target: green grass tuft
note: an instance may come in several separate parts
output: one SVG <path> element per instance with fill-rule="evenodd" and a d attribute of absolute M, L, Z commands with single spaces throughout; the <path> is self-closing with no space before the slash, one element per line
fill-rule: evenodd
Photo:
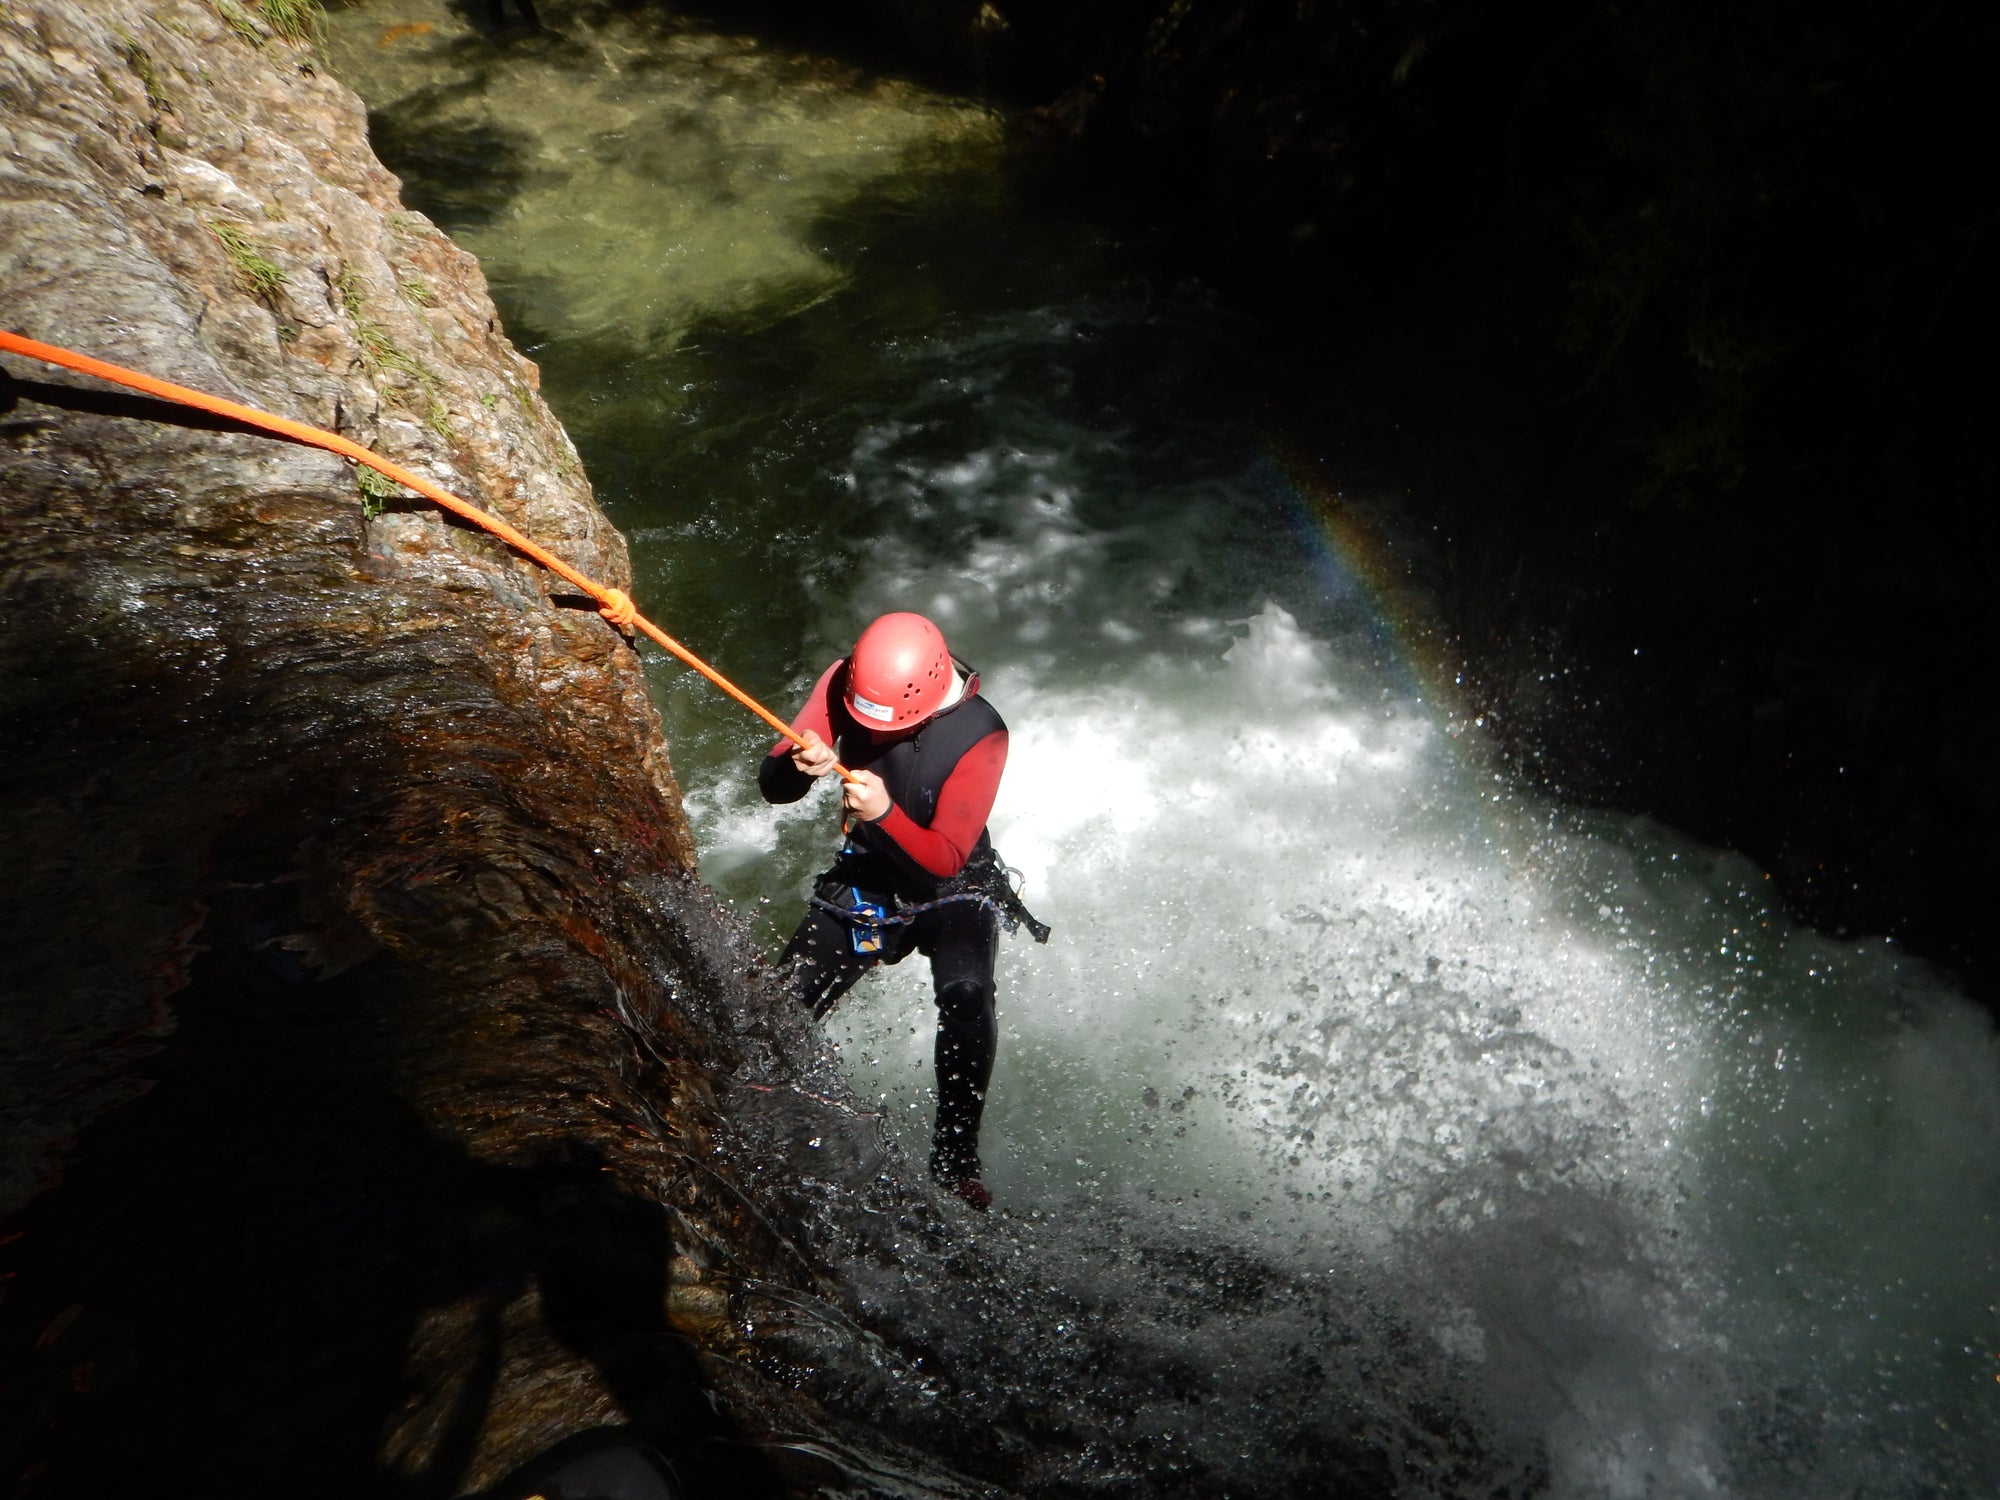
<path fill-rule="evenodd" d="M 277 35 L 297 47 L 320 47 L 324 43 L 326 31 L 326 16 L 320 0 L 255 0 L 266 22 Z"/>
<path fill-rule="evenodd" d="M 386 511 L 390 502 L 415 498 L 414 494 L 368 465 L 356 464 L 357 480 L 364 516 L 371 520 L 376 519 Z"/>
<path fill-rule="evenodd" d="M 372 371 L 394 370 L 407 374 L 426 384 L 435 378 L 420 362 L 399 347 L 386 330 L 367 313 L 365 296 L 354 271 L 350 269 L 341 272 L 334 281 L 365 363 Z"/>
<path fill-rule="evenodd" d="M 232 0 L 216 0 L 216 8 L 227 25 L 240 37 L 254 47 L 260 49 L 266 44 L 267 36 L 250 14 Z"/>
<path fill-rule="evenodd" d="M 433 384 L 426 384 L 425 393 L 427 404 L 426 424 L 437 436 L 448 444 L 457 444 L 459 435 L 449 409 Z"/>
<path fill-rule="evenodd" d="M 391 370 L 409 376 L 417 383 L 426 411 L 425 424 L 446 443 L 456 443 L 459 437 L 449 409 L 440 393 L 438 376 L 397 344 L 385 329 L 367 314 L 365 298 L 355 273 L 349 268 L 335 278 L 334 286 L 340 295 L 365 365 L 376 374 Z M 407 393 L 393 386 L 383 389 L 383 399 L 400 404 L 408 400 Z"/>
<path fill-rule="evenodd" d="M 139 42 L 121 28 L 113 27 L 114 31 L 119 38 L 128 64 L 141 80 L 146 99 L 156 111 L 171 112 L 172 104 L 161 84 L 158 71 L 148 50 Z"/>
<path fill-rule="evenodd" d="M 235 226 L 223 221 L 210 220 L 207 225 L 221 244 L 245 285 L 255 295 L 269 300 L 287 279 L 283 268 L 252 242 Z"/>

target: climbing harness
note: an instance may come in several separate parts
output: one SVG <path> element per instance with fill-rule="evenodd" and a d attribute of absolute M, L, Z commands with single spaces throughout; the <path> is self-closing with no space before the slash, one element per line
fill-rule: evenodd
<path fill-rule="evenodd" d="M 811 905 L 832 915 L 848 928 L 851 948 L 856 955 L 872 958 L 885 958 L 894 963 L 901 955 L 889 954 L 886 927 L 898 924 L 890 917 L 895 907 L 893 897 L 863 891 L 854 885 L 823 879 L 809 901 Z"/>
<path fill-rule="evenodd" d="M 1010 878 L 1020 872 L 996 865 L 994 869 L 1001 879 L 987 890 L 953 892 L 928 901 L 889 907 L 889 898 L 873 898 L 851 887 L 843 887 L 853 903 L 845 906 L 816 894 L 809 898 L 810 905 L 835 917 L 850 928 L 855 953 L 873 956 L 885 950 L 887 928 L 906 925 L 925 913 L 955 904 L 973 904 L 993 914 L 1010 935 L 1025 925 L 1038 944 L 1047 944 L 1052 929 L 1029 912 Z"/>
<path fill-rule="evenodd" d="M 809 899 L 812 906 L 830 913 L 855 929 L 855 952 L 872 954 L 881 951 L 884 941 L 878 934 L 864 940 L 863 931 L 879 934 L 880 929 L 909 923 L 924 913 L 950 905 L 962 903 L 974 904 L 994 914 L 1010 934 L 1025 925 L 1038 943 L 1046 944 L 1053 929 L 1029 915 L 1019 900 L 1004 902 L 982 892 L 959 892 L 927 902 L 903 905 L 891 913 L 878 903 L 858 902 L 852 907 L 844 907 L 815 895 Z"/>
<path fill-rule="evenodd" d="M 331 432 L 0 329 L 0 350 L 60 366 L 185 406 L 202 410 L 333 453 L 368 467 L 490 533 L 580 590 L 599 604 L 599 613 L 624 633 L 637 629 L 774 728 L 782 737 L 803 749 L 807 743 L 802 735 L 639 612 L 626 592 L 599 583 L 531 540 L 511 525 L 355 442 Z M 846 782 L 857 780 L 849 769 L 836 762 L 834 769 Z"/>

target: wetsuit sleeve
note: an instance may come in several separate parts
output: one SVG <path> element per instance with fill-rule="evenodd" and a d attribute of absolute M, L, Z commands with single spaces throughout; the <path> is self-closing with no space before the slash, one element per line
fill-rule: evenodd
<path fill-rule="evenodd" d="M 1007 757 L 1008 733 L 1000 728 L 977 742 L 961 757 L 940 790 L 936 811 L 928 828 L 920 825 L 895 804 L 874 826 L 893 841 L 901 851 L 929 874 L 942 878 L 956 875 L 964 866 L 989 818 Z"/>
<path fill-rule="evenodd" d="M 791 762 L 792 742 L 780 737 L 759 765 L 759 790 L 768 803 L 785 804 L 799 801 L 813 785 L 815 779 L 798 770 Z M 791 722 L 794 729 L 801 733 L 811 729 L 829 744 L 835 740 L 829 695 L 831 682 L 845 658 L 836 661 L 824 671 L 798 714 Z"/>

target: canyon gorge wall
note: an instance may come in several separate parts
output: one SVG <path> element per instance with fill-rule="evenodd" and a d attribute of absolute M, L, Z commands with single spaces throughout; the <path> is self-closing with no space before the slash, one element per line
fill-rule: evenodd
<path fill-rule="evenodd" d="M 772 1004 L 762 965 L 692 876 L 692 843 L 636 651 L 588 602 L 497 543 L 325 453 L 10 355 L 0 382 L 0 724 L 8 873 L 0 1064 L 5 1300 L 0 1306 L 0 1486 L 38 1495 L 99 1495 L 133 1483 L 183 1494 L 454 1493 L 484 1489 L 549 1446 L 598 1429 L 629 1430 L 743 1493 L 791 1492 L 740 1425 L 798 1427 L 796 1382 L 766 1380 L 730 1309 L 746 1278 L 810 1285 L 815 1277 L 719 1151 L 717 1090 L 758 1047 L 810 1068 L 821 1044 Z M 625 544 L 596 508 L 572 446 L 536 393 L 537 369 L 506 341 L 475 262 L 413 212 L 368 148 L 364 110 L 272 8 L 181 0 L 34 0 L 0 7 L 0 327 L 345 434 L 504 517 L 604 582 L 627 582 Z"/>

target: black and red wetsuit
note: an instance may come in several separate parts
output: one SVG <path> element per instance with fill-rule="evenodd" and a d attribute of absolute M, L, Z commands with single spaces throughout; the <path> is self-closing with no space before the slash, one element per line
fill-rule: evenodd
<path fill-rule="evenodd" d="M 908 732 L 878 735 L 846 708 L 846 659 L 825 670 L 792 725 L 835 746 L 843 765 L 879 774 L 892 801 L 888 812 L 872 823 L 854 822 L 838 859 L 818 882 L 817 897 L 832 906 L 850 907 L 858 896 L 892 908 L 992 888 L 999 870 L 985 825 L 1004 769 L 1008 743 L 1007 726 L 978 691 L 978 676 L 959 666 L 966 682 L 960 698 Z M 821 1017 L 877 962 L 898 962 L 914 949 L 930 959 L 939 1018 L 935 1055 L 939 1099 L 931 1162 L 932 1173 L 947 1183 L 979 1175 L 978 1130 L 995 1049 L 994 976 L 999 924 L 990 905 L 960 900 L 920 914 L 906 924 L 883 928 L 880 952 L 858 952 L 854 927 L 819 905 L 809 909 L 782 956 L 792 961 L 800 1000 Z M 759 766 L 760 791 L 773 804 L 798 801 L 815 781 L 792 765 L 790 741 L 780 740 Z"/>

